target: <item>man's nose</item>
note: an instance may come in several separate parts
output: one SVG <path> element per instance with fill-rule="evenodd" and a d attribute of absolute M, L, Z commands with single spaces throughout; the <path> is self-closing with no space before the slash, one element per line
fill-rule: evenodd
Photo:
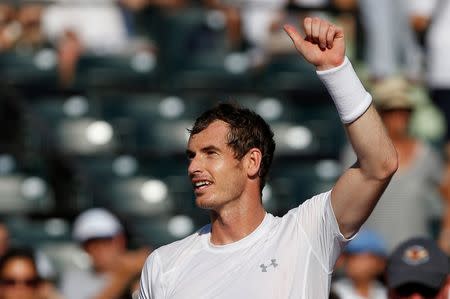
<path fill-rule="evenodd" d="M 194 157 L 190 159 L 188 166 L 188 175 L 191 176 L 192 176 L 197 173 L 201 172 L 200 162 L 198 158 L 199 157 Z"/>

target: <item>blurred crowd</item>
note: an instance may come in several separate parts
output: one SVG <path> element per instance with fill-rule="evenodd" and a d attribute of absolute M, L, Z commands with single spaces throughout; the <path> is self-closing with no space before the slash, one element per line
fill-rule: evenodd
<path fill-rule="evenodd" d="M 131 250 L 128 248 L 125 230 L 121 222 L 114 214 L 102 208 L 93 208 L 82 213 L 75 220 L 73 228 L 73 238 L 76 243 L 89 259 L 89 267 L 69 267 L 62 269 L 56 269 L 53 260 L 45 253 L 35 248 L 20 246 L 15 246 L 9 242 L 10 238 L 8 228 L 0 222 L 0 298 L 5 299 L 75 299 L 88 298 L 92 299 L 135 298 L 139 285 L 140 272 L 146 259 L 151 252 L 150 246 Z"/>
<path fill-rule="evenodd" d="M 360 54 L 348 52 L 359 64 L 371 89 L 375 104 L 398 153 L 399 159 L 399 170 L 361 231 L 349 244 L 337 264 L 330 298 L 354 299 L 413 298 L 450 298 L 449 262 L 450 248 L 450 61 L 446 56 L 450 43 L 450 0 L 378 0 L 136 0 L 90 0 L 12 1 L 1 0 L 0 5 L 0 56 L 5 53 L 32 53 L 44 48 L 52 48 L 57 54 L 57 66 L 60 84 L 64 87 L 70 86 L 75 79 L 77 64 L 83 55 L 119 57 L 143 52 L 160 55 L 161 50 L 157 37 L 139 32 L 139 15 L 180 13 L 192 6 L 201 7 L 212 12 L 212 24 L 223 23 L 226 29 L 227 42 L 224 46 L 230 51 L 246 51 L 251 54 L 251 66 L 256 70 L 276 56 L 290 55 L 294 50 L 280 26 L 285 23 L 295 23 L 304 15 L 320 15 L 335 19 L 342 25 Z M 117 217 L 105 209 L 97 208 L 82 212 L 73 223 L 73 240 L 90 261 L 88 268 L 61 269 L 52 264 L 53 259 L 36 248 L 16 247 L 6 224 L 0 222 L 0 299 L 94 299 L 135 298 L 141 268 L 152 247 L 129 249 L 124 226 Z M 416 90 L 424 90 L 424 95 L 443 117 L 445 133 L 432 143 L 411 133 L 410 126 L 413 117 L 422 107 L 415 97 Z M 355 156 L 349 147 L 343 149 L 341 162 L 344 169 L 355 163 Z M 187 48 L 208 47 L 208 34 L 200 30 L 198 39 Z M 439 219 L 434 232 L 430 227 L 430 219 Z"/>

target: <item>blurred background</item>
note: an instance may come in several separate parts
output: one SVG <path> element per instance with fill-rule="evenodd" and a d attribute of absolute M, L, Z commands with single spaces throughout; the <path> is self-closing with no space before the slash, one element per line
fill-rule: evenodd
<path fill-rule="evenodd" d="M 209 221 L 208 214 L 195 207 L 192 189 L 187 177 L 185 151 L 188 130 L 198 114 L 220 101 L 234 101 L 255 110 L 269 122 L 275 133 L 277 145 L 276 155 L 263 198 L 267 210 L 276 215 L 282 215 L 314 194 L 328 190 L 342 171 L 340 153 L 346 142 L 344 130 L 327 93 L 315 74 L 315 70 L 298 56 L 281 28 L 284 23 L 297 24 L 306 15 L 323 17 L 344 27 L 348 47 L 347 54 L 367 87 L 393 76 L 401 76 L 410 83 L 416 108 L 412 118 L 411 133 L 444 154 L 445 117 L 431 102 L 428 95 L 422 27 L 413 25 L 406 1 L 396 7 L 370 6 L 370 1 L 342 0 L 105 0 L 9 1 L 0 0 L 0 220 L 9 228 L 12 244 L 30 245 L 47 253 L 59 268 L 71 264 L 83 265 L 83 256 L 72 239 L 71 230 L 74 219 L 80 212 L 93 207 L 104 207 L 116 214 L 124 224 L 132 247 L 147 245 L 156 247 L 188 235 Z M 429 225 L 437 232 L 440 216 L 438 212 Z M 376 18 L 374 27 L 368 15 Z"/>

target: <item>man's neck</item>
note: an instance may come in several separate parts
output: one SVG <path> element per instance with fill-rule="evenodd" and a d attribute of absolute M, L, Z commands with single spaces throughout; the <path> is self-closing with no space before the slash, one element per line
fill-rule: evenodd
<path fill-rule="evenodd" d="M 215 245 L 226 245 L 241 240 L 253 232 L 263 221 L 266 213 L 259 198 L 259 201 L 253 204 L 237 204 L 233 207 L 225 209 L 221 209 L 219 212 L 213 211 L 211 213 L 211 243 Z"/>

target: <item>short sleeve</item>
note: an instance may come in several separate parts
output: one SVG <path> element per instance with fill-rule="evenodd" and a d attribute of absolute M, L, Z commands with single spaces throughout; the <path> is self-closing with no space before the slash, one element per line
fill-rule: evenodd
<path fill-rule="evenodd" d="M 164 298 L 164 294 L 162 278 L 162 272 L 160 260 L 158 253 L 155 250 L 149 257 L 144 265 L 141 275 L 140 286 L 139 294 L 138 299 L 159 299 Z"/>
<path fill-rule="evenodd" d="M 345 245 L 351 239 L 346 239 L 339 230 L 339 227 L 331 205 L 331 191 L 317 195 L 308 200 L 299 207 L 298 214 L 298 220 L 303 232 L 305 233 L 315 254 L 319 261 L 322 261 L 322 265 L 326 270 L 331 272 L 333 269 L 336 261 Z"/>

